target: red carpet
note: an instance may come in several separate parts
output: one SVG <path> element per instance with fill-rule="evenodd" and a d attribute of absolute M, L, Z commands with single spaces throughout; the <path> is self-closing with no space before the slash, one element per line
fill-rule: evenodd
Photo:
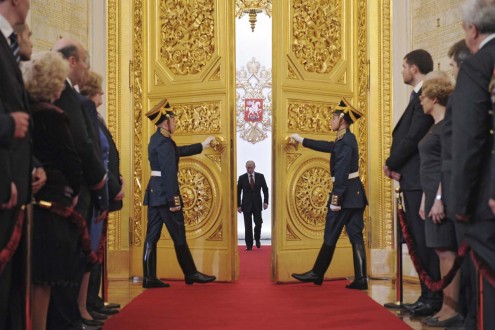
<path fill-rule="evenodd" d="M 302 283 L 277 285 L 272 283 L 269 276 L 270 254 L 271 250 L 269 246 L 251 251 L 246 251 L 240 246 L 240 280 L 234 283 L 218 283 L 186 285 L 183 281 L 171 281 L 171 288 L 157 289 L 149 289 L 134 299 L 117 314 L 106 322 L 104 330 L 141 329 L 361 329 L 394 329 L 410 329 L 407 325 L 374 301 L 364 292 L 345 289 L 346 281 L 326 281 L 321 287 L 313 284 Z"/>

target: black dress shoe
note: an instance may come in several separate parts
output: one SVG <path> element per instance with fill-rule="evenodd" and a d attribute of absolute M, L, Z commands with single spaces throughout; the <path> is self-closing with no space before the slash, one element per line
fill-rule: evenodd
<path fill-rule="evenodd" d="M 195 283 L 206 283 L 214 281 L 216 278 L 217 277 L 208 275 L 198 272 L 194 273 L 196 274 L 190 275 L 185 277 L 185 283 L 189 285 Z"/>
<path fill-rule="evenodd" d="M 112 315 L 120 312 L 119 311 L 118 309 L 112 309 L 103 307 L 101 308 L 96 310 L 96 312 L 101 313 L 99 314 Z"/>
<path fill-rule="evenodd" d="M 421 299 L 419 298 L 416 302 L 412 303 L 403 303 L 402 306 L 408 310 L 411 311 L 415 309 L 421 304 L 423 303 Z"/>
<path fill-rule="evenodd" d="M 82 318 L 82 322 L 84 325 L 91 326 L 102 326 L 104 323 L 100 321 L 95 320 L 91 320 Z"/>
<path fill-rule="evenodd" d="M 457 326 L 463 325 L 463 318 L 460 314 L 456 314 L 456 315 L 450 318 L 441 321 L 437 318 L 433 318 L 425 324 L 430 327 L 441 327 L 441 328 Z"/>
<path fill-rule="evenodd" d="M 147 277 L 143 278 L 143 282 L 142 287 L 145 288 L 161 288 L 167 287 L 171 286 L 167 283 L 163 282 L 156 278 L 145 278 Z M 104 308 L 110 308 L 108 307 L 104 306 L 106 307 Z"/>
<path fill-rule="evenodd" d="M 107 319 L 108 317 L 109 316 L 95 311 L 88 311 L 94 320 L 101 321 L 103 321 Z"/>
<path fill-rule="evenodd" d="M 246 251 L 251 251 L 252 249 L 252 247 L 246 247 Z"/>
<path fill-rule="evenodd" d="M 420 316 L 422 317 L 429 316 L 433 315 L 441 309 L 437 306 L 433 306 L 433 305 L 429 303 L 425 303 L 421 302 L 414 310 L 409 310 L 413 316 Z"/>
<path fill-rule="evenodd" d="M 367 279 L 365 278 L 359 278 L 361 279 L 356 279 L 351 283 L 345 286 L 349 289 L 364 290 L 368 290 L 368 286 Z"/>
<path fill-rule="evenodd" d="M 323 276 L 319 276 L 319 275 L 315 273 L 312 270 L 302 274 L 291 274 L 292 277 L 302 282 L 313 282 L 314 284 L 321 285 L 323 281 Z"/>
<path fill-rule="evenodd" d="M 258 248 L 262 247 L 261 246 L 260 240 L 256 240 L 256 247 Z"/>
<path fill-rule="evenodd" d="M 104 302 L 104 307 L 112 309 L 118 308 L 119 310 L 121 307 L 121 305 L 116 303 L 106 302 L 105 304 Z"/>

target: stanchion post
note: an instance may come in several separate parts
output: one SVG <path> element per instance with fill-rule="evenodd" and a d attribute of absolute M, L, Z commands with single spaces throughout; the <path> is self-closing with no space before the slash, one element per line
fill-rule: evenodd
<path fill-rule="evenodd" d="M 28 204 L 26 207 L 25 219 L 26 223 L 25 234 L 25 247 L 26 251 L 25 258 L 26 256 L 25 265 L 25 298 L 25 322 L 26 330 L 30 330 L 33 328 L 32 319 L 32 303 L 31 294 L 32 288 L 31 283 L 32 279 L 31 275 L 32 267 L 31 269 L 32 253 L 32 229 L 33 213 L 32 204 Z"/>
<path fill-rule="evenodd" d="M 401 194 L 401 190 L 398 186 L 395 190 L 396 204 L 396 221 L 394 222 L 395 232 L 395 237 L 396 261 L 396 278 L 395 282 L 396 300 L 395 302 L 387 303 L 384 304 L 384 307 L 391 309 L 404 309 L 403 304 L 403 279 L 402 281 L 403 274 L 402 251 L 402 245 L 401 236 L 402 238 L 399 216 L 399 210 L 403 210 L 403 207 Z"/>

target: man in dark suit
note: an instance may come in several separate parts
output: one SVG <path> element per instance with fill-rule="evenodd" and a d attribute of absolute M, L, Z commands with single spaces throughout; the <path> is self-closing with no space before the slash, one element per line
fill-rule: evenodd
<path fill-rule="evenodd" d="M 172 137 L 176 127 L 175 116 L 167 99 L 164 99 L 145 115 L 157 126 L 157 131 L 151 136 L 148 148 L 148 157 L 151 169 L 151 177 L 146 190 L 143 204 L 148 206 L 148 220 L 144 251 L 143 252 L 143 269 L 144 275 L 143 288 L 155 288 L 166 287 L 170 285 L 159 280 L 156 276 L 156 245 L 160 237 L 161 229 L 165 225 L 173 241 L 177 259 L 185 277 L 186 284 L 213 282 L 217 277 L 204 274 L 198 271 L 196 267 L 186 240 L 186 234 L 182 198 L 180 192 L 178 174 L 180 157 L 193 155 L 201 153 L 205 148 L 209 147 L 213 137 L 206 138 L 203 142 L 178 147 Z"/>
<path fill-rule="evenodd" d="M 31 133 L 29 126 L 29 108 L 21 73 L 18 67 L 19 46 L 13 28 L 18 24 L 24 24 L 30 5 L 28 0 L 16 1 L 0 0 L 0 123 L 0 251 L 7 254 L 7 258 L 0 259 L 0 329 L 22 329 L 26 326 L 23 322 L 23 297 L 26 290 L 22 285 L 25 278 L 24 252 L 22 238 L 19 245 L 19 240 L 25 227 L 21 223 L 21 207 L 31 202 Z M 8 241 L 12 243 L 17 242 L 18 246 L 7 247 Z"/>
<path fill-rule="evenodd" d="M 330 153 L 330 170 L 333 184 L 329 199 L 328 210 L 325 222 L 324 241 L 313 267 L 310 271 L 300 274 L 292 274 L 293 278 L 303 282 L 311 282 L 321 286 L 325 274 L 332 260 L 337 243 L 344 227 L 344 225 L 352 246 L 355 275 L 354 281 L 345 287 L 349 289 L 368 290 L 367 280 L 366 257 L 363 234 L 364 224 L 363 216 L 367 201 L 364 187 L 359 176 L 359 151 L 356 137 L 350 130 L 350 126 L 364 114 L 351 105 L 344 97 L 333 113 L 331 121 L 331 129 L 337 133 L 335 141 L 323 141 L 304 138 L 295 133 L 290 136 L 305 147 L 322 152 Z"/>
<path fill-rule="evenodd" d="M 425 50 L 420 49 L 409 52 L 404 58 L 402 74 L 404 83 L 413 87 L 409 102 L 404 112 L 393 130 L 390 154 L 384 166 L 384 172 L 386 176 L 398 181 L 403 192 L 406 212 L 406 219 L 408 227 L 414 238 L 414 248 L 420 261 L 431 277 L 436 280 L 440 280 L 439 261 L 433 249 L 426 247 L 424 222 L 419 215 L 419 211 L 423 192 L 420 183 L 419 173 L 420 163 L 418 148 L 418 143 L 428 131 L 433 123 L 432 117 L 425 114 L 420 103 L 421 87 L 426 74 L 433 70 L 433 61 L 431 55 Z M 415 303 L 403 305 L 417 316 L 427 316 L 432 315 L 441 308 L 442 300 L 441 294 L 433 292 L 426 287 L 425 283 L 421 280 L 421 295 Z"/>
<path fill-rule="evenodd" d="M 495 329 L 495 315 L 492 311 L 495 304 L 495 288 L 493 284 L 495 280 L 495 217 L 489 204 L 494 195 L 490 191 L 490 180 L 486 179 L 490 174 L 494 162 L 492 152 L 494 143 L 493 138 L 493 106 L 490 95 L 489 86 L 495 67 L 495 2 L 483 0 L 468 0 L 462 7 L 463 25 L 466 43 L 474 55 L 464 61 L 459 71 L 452 106 L 452 163 L 451 200 L 456 201 L 449 210 L 456 219 L 456 228 L 461 238 L 467 242 L 475 254 L 475 263 L 481 262 L 481 270 L 485 270 L 492 276 L 484 274 L 483 282 L 478 284 L 483 288 L 483 300 L 480 305 L 481 311 L 478 315 L 483 315 L 484 319 L 478 319 L 478 325 L 485 329 Z M 491 277 L 491 283 L 485 279 Z"/>
<path fill-rule="evenodd" d="M 254 233 L 254 238 L 256 242 L 256 247 L 259 248 L 261 247 L 260 239 L 263 220 L 262 219 L 262 207 L 264 211 L 268 207 L 269 195 L 268 188 L 263 174 L 254 172 L 255 167 L 255 162 L 251 160 L 246 162 L 246 168 L 247 172 L 238 178 L 237 190 L 238 212 L 242 212 L 244 217 L 245 233 L 246 250 L 252 250 L 253 242 L 253 230 L 252 225 L 253 219 L 255 224 Z M 261 190 L 263 191 L 263 204 L 262 206 Z"/>
<path fill-rule="evenodd" d="M 83 85 L 88 77 L 89 61 L 86 51 L 78 41 L 63 38 L 54 43 L 53 50 L 60 52 L 69 65 L 69 74 L 64 91 L 55 104 L 64 111 L 69 119 L 71 131 L 74 138 L 75 146 L 82 161 L 84 178 L 75 210 L 81 214 L 86 221 L 91 218 L 93 209 L 91 197 L 91 191 L 101 190 L 106 184 L 106 171 L 94 140 L 94 134 L 88 114 L 79 99 L 78 93 L 75 89 L 75 85 Z M 81 272 L 82 284 L 81 288 L 66 288 L 62 289 L 56 288 L 52 289 L 52 297 L 50 304 L 47 327 L 52 328 L 79 329 L 82 321 L 88 325 L 101 325 L 101 322 L 93 321 L 91 315 L 85 311 L 87 315 L 81 315 L 77 302 L 80 290 L 86 292 L 90 273 L 86 270 L 85 260 L 81 260 Z"/>

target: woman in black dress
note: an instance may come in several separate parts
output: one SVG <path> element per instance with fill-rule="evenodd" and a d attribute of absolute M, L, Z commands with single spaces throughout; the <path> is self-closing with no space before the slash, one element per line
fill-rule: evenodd
<path fill-rule="evenodd" d="M 47 182 L 40 191 L 35 194 L 35 203 L 33 209 L 32 273 L 33 289 L 33 329 L 45 329 L 52 286 L 78 286 L 80 282 L 79 271 L 79 264 L 82 260 L 82 251 L 78 228 L 63 214 L 63 210 L 71 209 L 75 204 L 82 179 L 82 166 L 71 136 L 68 119 L 62 110 L 52 103 L 59 98 L 63 89 L 68 72 L 68 65 L 57 52 L 42 52 L 33 56 L 31 61 L 25 63 L 22 68 L 25 85 L 30 97 L 33 120 L 33 154 L 42 164 L 47 174 Z"/>
<path fill-rule="evenodd" d="M 449 76 L 445 73 L 434 72 L 430 79 L 425 80 L 420 97 L 424 112 L 432 116 L 434 120 L 434 124 L 418 145 L 421 161 L 420 176 L 423 194 L 420 210 L 420 217 L 426 221 L 425 225 L 426 245 L 434 249 L 439 257 L 441 275 L 445 276 L 452 267 L 456 256 L 456 239 L 454 223 L 446 217 L 442 199 L 441 172 L 441 144 L 440 137 L 448 99 L 453 90 L 453 86 Z M 459 274 L 457 274 L 451 284 L 443 290 L 443 303 L 439 312 L 424 321 L 430 326 L 447 326 L 458 321 L 462 318 L 457 310 L 459 291 Z"/>

